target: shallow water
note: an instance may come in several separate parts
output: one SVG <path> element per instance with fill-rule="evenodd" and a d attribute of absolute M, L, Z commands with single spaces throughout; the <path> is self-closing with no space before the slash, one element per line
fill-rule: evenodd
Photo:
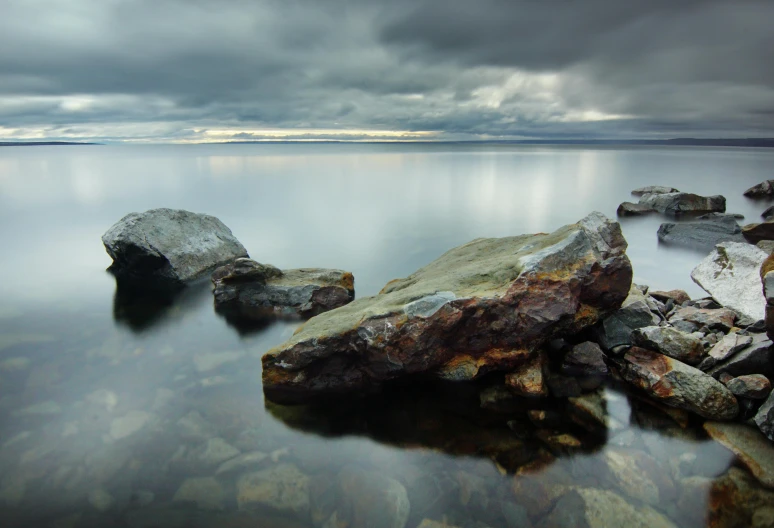
<path fill-rule="evenodd" d="M 363 527 L 370 513 L 383 520 L 408 514 L 408 528 L 429 518 L 449 526 L 524 526 L 528 520 L 537 525 L 551 509 L 550 490 L 569 485 L 614 492 L 636 508 L 653 508 L 680 526 L 705 526 L 711 491 L 734 462 L 730 452 L 704 437 L 699 422 L 686 423 L 612 385 L 602 390 L 602 406 L 611 417 L 608 428 L 588 430 L 571 421 L 564 402 L 510 402 L 484 411 L 480 407 L 481 384 L 395 386 L 378 395 L 319 408 L 278 406 L 264 401 L 260 378 L 260 356 L 292 335 L 297 323 L 281 322 L 259 329 L 236 328 L 215 313 L 206 281 L 162 302 L 117 292 L 99 236 L 125 213 L 168 206 L 213 214 L 229 226 L 255 259 L 282 267 L 336 267 L 354 272 L 357 296 L 375 294 L 388 280 L 408 274 L 452 247 L 476 237 L 551 231 L 596 209 L 610 216 L 634 187 L 662 184 L 701 194 L 724 194 L 730 211 L 741 213 L 752 223 L 767 204 L 744 199 L 742 190 L 772 176 L 774 152 L 760 149 L 519 147 L 495 145 L 215 145 L 211 146 L 105 146 L 0 148 L 0 277 L 0 387 L 0 526 L 321 526 L 335 515 Z M 658 289 L 684 288 L 695 296 L 703 295 L 688 276 L 704 253 L 659 246 L 655 233 L 663 218 L 657 216 L 623 221 L 636 281 Z M 556 426 L 536 427 L 525 412 L 544 408 L 559 418 Z M 248 453 L 226 470 L 220 465 Z"/>

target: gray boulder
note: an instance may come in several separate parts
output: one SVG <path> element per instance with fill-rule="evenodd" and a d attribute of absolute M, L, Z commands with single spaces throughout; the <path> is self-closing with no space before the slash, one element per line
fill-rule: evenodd
<path fill-rule="evenodd" d="M 296 269 L 283 271 L 273 266 L 261 264 L 251 259 L 242 258 L 216 270 L 212 276 L 216 309 L 220 312 L 248 319 L 264 319 L 268 317 L 293 315 L 312 316 L 344 305 L 354 300 L 354 276 L 349 272 L 332 269 Z"/>
<path fill-rule="evenodd" d="M 721 420 L 729 420 L 735 418 L 739 411 L 737 400 L 731 392 L 720 382 L 699 370 L 659 353 L 637 347 L 633 347 L 617 361 L 621 375 L 626 381 L 645 392 L 651 397 L 673 407 L 688 410 L 706 418 Z"/>
<path fill-rule="evenodd" d="M 510 372 L 533 358 L 549 340 L 578 332 L 593 325 L 620 306 L 630 289 L 632 272 L 620 226 L 598 213 L 593 213 L 577 223 L 563 227 L 551 234 L 526 235 L 496 239 L 478 239 L 453 249 L 406 278 L 389 282 L 378 295 L 358 299 L 344 306 L 312 318 L 299 328 L 290 340 L 263 356 L 263 388 L 270 400 L 290 402 L 304 400 L 319 394 L 368 389 L 385 381 L 422 373 L 442 379 L 471 380 L 493 371 Z"/>
<path fill-rule="evenodd" d="M 178 284 L 195 279 L 236 258 L 247 256 L 247 251 L 220 220 L 212 216 L 185 211 L 162 208 L 127 215 L 114 225 L 101 237 L 107 252 L 113 260 L 110 270 L 119 278 L 152 279 L 168 283 Z"/>
<path fill-rule="evenodd" d="M 745 243 L 742 233 L 742 228 L 732 216 L 723 216 L 695 222 L 675 223 L 662 223 L 657 232 L 658 239 L 663 243 L 696 248 L 711 248 L 721 242 L 730 241 Z"/>
<path fill-rule="evenodd" d="M 642 205 L 650 207 L 661 213 L 675 216 L 685 213 L 703 214 L 706 213 L 719 212 L 723 213 L 726 209 L 726 201 L 725 197 L 719 195 L 706 197 L 689 193 L 675 192 L 677 193 L 657 194 L 646 194 L 642 196 L 639 202 Z"/>
<path fill-rule="evenodd" d="M 647 194 L 667 194 L 679 192 L 678 190 L 672 187 L 666 186 L 647 186 L 636 189 L 631 192 L 631 194 L 637 196 L 641 196 Z"/>
<path fill-rule="evenodd" d="M 774 393 L 773 391 L 759 409 L 753 420 L 760 430 L 769 440 L 774 441 Z"/>
<path fill-rule="evenodd" d="M 764 251 L 750 244 L 734 242 L 722 242 L 691 272 L 691 278 L 720 304 L 756 321 L 764 318 L 766 302 L 763 295 L 759 270 L 767 255 Z"/>
<path fill-rule="evenodd" d="M 695 365 L 700 362 L 705 353 L 701 340 L 694 336 L 680 331 L 671 327 L 650 326 L 634 330 L 632 335 L 634 343 L 638 346 L 652 350 L 691 365 Z"/>
<path fill-rule="evenodd" d="M 774 180 L 766 180 L 748 189 L 743 193 L 745 197 L 756 198 L 761 198 L 774 196 Z"/>

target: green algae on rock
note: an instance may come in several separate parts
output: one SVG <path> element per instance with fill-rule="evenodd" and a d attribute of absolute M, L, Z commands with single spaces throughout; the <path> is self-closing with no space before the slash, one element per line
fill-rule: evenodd
<path fill-rule="evenodd" d="M 343 307 L 318 315 L 304 324 L 289 341 L 263 356 L 263 379 L 265 394 L 278 401 L 300 401 L 317 394 L 367 389 L 388 380 L 415 374 L 427 374 L 445 379 L 470 380 L 492 371 L 511 371 L 528 360 L 552 337 L 575 333 L 598 322 L 604 316 L 619 308 L 630 289 L 632 272 L 620 226 L 600 213 L 592 213 L 577 223 L 565 226 L 550 234 L 525 235 L 496 239 L 478 239 L 456 248 L 406 278 L 389 282 L 378 295 L 359 299 Z"/>

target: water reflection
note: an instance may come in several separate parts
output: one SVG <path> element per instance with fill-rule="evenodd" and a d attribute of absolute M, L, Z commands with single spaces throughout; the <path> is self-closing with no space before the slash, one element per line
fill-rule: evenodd
<path fill-rule="evenodd" d="M 566 400 L 533 401 L 497 398 L 497 380 L 467 385 L 422 383 L 395 385 L 368 397 L 289 408 L 263 401 L 260 355 L 291 336 L 298 323 L 283 320 L 253 328 L 215 313 L 208 282 L 159 299 L 120 287 L 103 271 L 109 262 L 98 237 L 123 214 L 166 205 L 220 216 L 257 260 L 284 268 L 319 266 L 352 270 L 360 295 L 374 294 L 389 280 L 409 274 L 452 247 L 476 237 L 552 230 L 597 209 L 611 215 L 633 188 L 657 183 L 708 194 L 726 193 L 730 211 L 757 217 L 764 206 L 741 198 L 741 190 L 769 177 L 772 153 L 681 149 L 580 149 L 364 146 L 164 147 L 3 150 L 0 154 L 0 231 L 6 250 L 0 273 L 11 278 L 0 286 L 0 526 L 124 526 L 363 526 L 375 511 L 381 520 L 405 520 L 405 525 L 483 527 L 568 525 L 591 504 L 605 504 L 615 526 L 664 517 L 674 526 L 704 526 L 710 514 L 748 525 L 753 511 L 769 498 L 745 471 L 732 466 L 731 453 L 705 437 L 698 423 L 677 412 L 639 399 L 614 384 L 592 391 L 586 415 Z M 623 223 L 637 280 L 657 289 L 683 288 L 698 294 L 688 275 L 702 255 L 658 246 L 655 233 L 663 219 L 654 217 Z M 740 191 L 729 191 L 727 174 L 734 174 Z"/>

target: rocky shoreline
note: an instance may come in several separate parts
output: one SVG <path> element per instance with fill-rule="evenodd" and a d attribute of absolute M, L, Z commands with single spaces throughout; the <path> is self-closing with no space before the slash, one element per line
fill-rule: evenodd
<path fill-rule="evenodd" d="M 456 455 L 473 454 L 491 459 L 508 480 L 508 489 L 489 489 L 476 474 L 421 471 L 411 476 L 338 463 L 334 473 L 319 473 L 307 455 L 294 451 L 287 458 L 209 435 L 206 447 L 179 455 L 181 465 L 218 453 L 214 474 L 183 481 L 172 501 L 210 511 L 223 509 L 226 489 L 234 491 L 238 511 L 272 510 L 314 526 L 456 527 L 455 518 L 438 517 L 448 507 L 427 508 L 415 498 L 417 478 L 447 482 L 461 503 L 494 526 L 676 526 L 705 519 L 709 526 L 770 526 L 774 519 L 774 414 L 772 334 L 774 315 L 774 265 L 769 255 L 769 225 L 740 227 L 725 211 L 725 198 L 686 194 L 669 187 L 640 189 L 641 203 L 621 208 L 668 215 L 710 215 L 659 230 L 659 239 L 681 239 L 710 252 L 691 275 L 709 296 L 695 300 L 681 290 L 657 291 L 634 283 L 620 225 L 596 212 L 553 233 L 474 241 L 454 249 L 408 277 L 388 283 L 378 295 L 354 300 L 354 277 L 343 270 L 281 270 L 238 255 L 216 269 L 206 259 L 194 275 L 212 274 L 216 309 L 247 320 L 294 316 L 307 320 L 288 341 L 263 356 L 263 386 L 268 410 L 286 425 L 327 435 L 338 414 L 359 414 L 383 393 L 409 394 L 418 389 L 453 391 L 457 397 L 436 395 L 437 405 L 453 404 L 461 394 L 476 395 L 468 419 L 475 421 L 506 417 L 507 430 L 484 438 L 455 420 L 445 434 L 423 425 L 426 417 L 405 421 L 416 402 L 399 398 L 388 410 L 403 421 L 379 433 L 367 425 L 368 435 L 392 444 L 395 430 L 403 430 L 399 446 L 425 447 Z M 732 468 L 722 475 L 699 469 L 697 425 L 746 469 Z M 669 451 L 627 427 L 627 422 L 666 432 L 683 442 Z M 630 394 L 631 416 L 616 413 L 618 389 Z M 576 456 L 606 447 L 602 455 L 586 468 Z M 580 465 L 572 471 L 562 460 Z"/>

